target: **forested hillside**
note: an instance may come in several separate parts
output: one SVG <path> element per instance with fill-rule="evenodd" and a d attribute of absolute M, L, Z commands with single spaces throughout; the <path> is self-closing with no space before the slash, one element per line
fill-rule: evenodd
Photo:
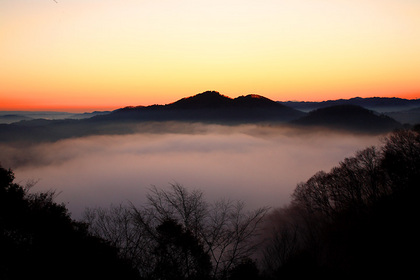
<path fill-rule="evenodd" d="M 385 139 L 383 147 L 370 147 L 356 153 L 354 157 L 344 159 L 340 164 L 329 172 L 319 171 L 306 182 L 298 184 L 293 194 L 292 203 L 287 207 L 270 212 L 268 226 L 272 231 L 264 255 L 264 272 L 274 279 L 292 279 L 298 276 L 319 276 L 337 279 L 349 278 L 353 279 L 362 275 L 376 277 L 395 275 L 403 278 L 414 272 L 416 265 L 415 254 L 418 235 L 418 204 L 420 181 L 420 136 L 418 131 L 397 131 Z"/>

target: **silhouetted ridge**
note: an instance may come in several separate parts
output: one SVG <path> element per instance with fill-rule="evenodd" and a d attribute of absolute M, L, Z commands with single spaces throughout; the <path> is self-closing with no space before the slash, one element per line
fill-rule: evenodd
<path fill-rule="evenodd" d="M 175 109 L 205 109 L 226 108 L 257 107 L 265 107 L 280 108 L 278 103 L 265 97 L 258 95 L 254 94 L 250 94 L 245 96 L 240 96 L 234 99 L 221 94 L 216 91 L 207 91 L 196 95 L 181 99 L 173 103 L 166 105 L 168 108 Z M 283 106 L 284 109 L 287 106 Z"/>
<path fill-rule="evenodd" d="M 279 108 L 279 103 L 262 96 L 254 94 L 244 96 L 240 96 L 234 99 L 237 105 L 244 107 L 256 107 L 275 108 Z M 289 107 L 283 105 L 283 108 L 285 108 L 289 109 Z"/>
<path fill-rule="evenodd" d="M 390 117 L 402 123 L 407 124 L 413 125 L 418 124 L 420 123 L 420 107 L 417 107 L 412 109 L 399 111 L 387 112 L 385 114 Z"/>
<path fill-rule="evenodd" d="M 97 120 L 114 120 L 149 121 L 195 121 L 225 123 L 275 122 L 284 122 L 299 118 L 305 114 L 297 110 L 293 109 L 264 97 L 257 95 L 251 95 L 241 96 L 234 99 L 223 95 L 216 91 L 208 91 L 189 97 L 183 98 L 170 104 L 149 106 L 127 107 L 119 109 L 108 115 L 95 118 Z"/>
<path fill-rule="evenodd" d="M 278 102 L 295 109 L 305 111 L 309 111 L 332 106 L 343 105 L 355 105 L 360 106 L 367 109 L 374 110 L 380 112 L 389 112 L 402 110 L 406 110 L 418 107 L 420 107 L 420 99 L 410 99 L 379 97 L 372 97 L 368 98 L 354 97 L 355 98 L 346 99 L 330 100 L 319 102 L 295 101 Z"/>
<path fill-rule="evenodd" d="M 222 95 L 216 91 L 208 91 L 189 97 L 183 98 L 173 103 L 166 105 L 168 108 L 175 109 L 198 109 L 215 108 L 219 108 L 228 106 L 232 104 L 232 99 L 226 96 Z"/>
<path fill-rule="evenodd" d="M 338 129 L 352 130 L 362 132 L 383 132 L 392 130 L 400 127 L 401 124 L 389 117 L 384 115 L 379 115 L 374 112 L 355 105 L 338 105 L 319 109 L 312 111 L 307 115 L 293 122 L 295 124 L 310 126 L 320 126 Z"/>

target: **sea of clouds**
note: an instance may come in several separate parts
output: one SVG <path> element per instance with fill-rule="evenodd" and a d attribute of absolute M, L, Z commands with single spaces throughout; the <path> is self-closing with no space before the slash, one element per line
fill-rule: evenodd
<path fill-rule="evenodd" d="M 150 187 L 167 188 L 171 184 L 178 183 L 190 189 L 198 189 L 204 192 L 205 197 L 209 202 L 223 198 L 244 201 L 248 207 L 254 208 L 263 206 L 278 207 L 287 204 L 297 183 L 305 181 L 318 171 L 323 170 L 328 171 L 346 157 L 352 156 L 357 151 L 372 145 L 379 145 L 381 136 L 373 135 L 349 134 L 316 129 L 302 130 L 277 126 L 245 125 L 235 126 L 171 123 L 169 129 L 164 129 L 158 124 L 149 124 L 146 130 L 139 129 L 136 134 L 93 136 L 26 145 L 0 144 L 2 154 L 1 163 L 4 168 L 12 168 L 15 173 L 17 182 L 23 185 L 29 182 L 38 181 L 31 191 L 56 190 L 56 201 L 65 203 L 74 218 L 80 218 L 86 207 L 106 207 L 111 204 L 128 203 L 140 205 L 146 201 L 146 195 Z"/>

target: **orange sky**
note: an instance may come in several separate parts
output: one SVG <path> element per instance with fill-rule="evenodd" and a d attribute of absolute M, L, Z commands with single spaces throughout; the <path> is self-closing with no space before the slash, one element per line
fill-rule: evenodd
<path fill-rule="evenodd" d="M 254 93 L 276 100 L 319 100 L 370 96 L 420 98 L 420 1 L 412 0 L 281 0 L 211 0 L 144 0 L 109 0 L 35 1 L 16 0 L 0 2 L 0 110 L 44 110 L 85 111 L 117 108 L 130 105 L 164 104 L 208 90 L 216 90 L 230 97 Z"/>

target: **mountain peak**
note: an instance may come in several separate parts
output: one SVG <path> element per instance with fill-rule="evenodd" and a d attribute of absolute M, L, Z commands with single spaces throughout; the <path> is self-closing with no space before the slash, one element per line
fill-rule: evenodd
<path fill-rule="evenodd" d="M 223 95 L 219 93 L 221 92 L 216 91 L 207 91 L 200 93 L 193 96 L 220 96 L 218 95 L 223 96 Z"/>
<path fill-rule="evenodd" d="M 183 98 L 180 100 L 193 99 L 199 99 L 203 100 L 207 99 L 208 100 L 212 99 L 216 100 L 220 100 L 233 99 L 229 97 L 225 95 L 224 95 L 217 91 L 206 91 L 189 97 Z"/>
<path fill-rule="evenodd" d="M 245 96 L 246 97 L 258 99 L 267 99 L 267 98 L 260 95 L 254 94 L 250 94 Z"/>
<path fill-rule="evenodd" d="M 223 95 L 216 91 L 205 91 L 207 92 L 200 93 L 193 96 L 183 98 L 173 103 L 166 105 L 171 108 L 176 109 L 196 109 L 214 107 L 222 107 L 227 105 L 233 100 L 228 97 Z"/>
<path fill-rule="evenodd" d="M 270 99 L 260 95 L 254 94 L 250 94 L 245 96 L 240 96 L 234 99 L 234 101 L 238 104 L 242 106 L 249 107 L 256 107 L 254 106 L 261 107 L 279 107 L 280 104 Z"/>

